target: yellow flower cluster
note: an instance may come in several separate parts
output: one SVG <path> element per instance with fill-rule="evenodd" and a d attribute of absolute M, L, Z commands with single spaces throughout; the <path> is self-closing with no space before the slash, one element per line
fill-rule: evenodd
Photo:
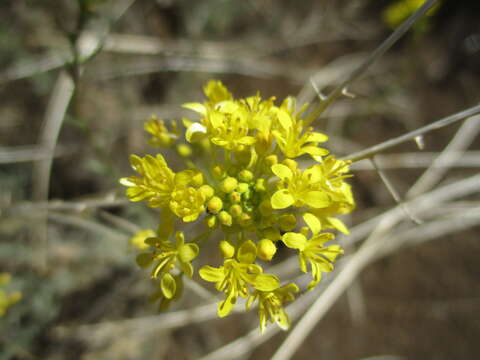
<path fill-rule="evenodd" d="M 265 329 L 267 322 L 276 322 L 282 329 L 288 329 L 290 321 L 283 307 L 285 303 L 294 300 L 299 288 L 295 283 L 282 284 L 278 276 L 264 273 L 262 265 L 273 260 L 280 243 L 297 252 L 301 271 L 310 272 L 313 279 L 308 286 L 309 291 L 320 282 L 322 273 L 332 271 L 335 258 L 344 251 L 337 244 L 326 244 L 336 237 L 326 230 L 335 229 L 348 234 L 347 226 L 335 216 L 351 212 L 355 205 L 350 187 L 345 181 L 348 176 L 348 163 L 337 159 L 319 145 L 329 140 L 326 135 L 305 126 L 302 117 L 305 107 L 297 109 L 294 98 L 289 97 L 278 106 L 273 98 L 264 101 L 259 95 L 236 100 L 220 81 L 210 81 L 203 90 L 208 100 L 202 103 L 188 103 L 183 106 L 199 114 L 196 121 L 184 119 L 185 141 L 175 125 L 166 126 L 164 122 L 152 117 L 144 127 L 152 137 L 148 143 L 161 148 L 169 147 L 175 150 L 186 165 L 186 169 L 175 173 L 162 155 L 139 157 L 133 154 L 130 158 L 131 165 L 138 175 L 120 179 L 121 184 L 127 187 L 126 194 L 131 201 L 146 201 L 149 207 L 161 209 L 161 222 L 156 232 L 144 230 L 131 239 L 131 243 L 144 252 L 138 255 L 137 262 L 143 268 L 152 267 L 151 278 L 159 280 L 159 287 L 152 299 L 159 300 L 162 310 L 179 298 L 183 289 L 182 275 L 192 277 L 194 272 L 191 263 L 208 244 L 207 239 L 216 239 L 221 258 L 218 266 L 205 265 L 199 271 L 200 277 L 205 281 L 214 283 L 216 290 L 226 295 L 218 305 L 218 316 L 223 317 L 230 313 L 239 297 L 246 299 L 247 310 L 257 302 L 261 331 Z M 201 220 L 205 223 L 205 232 L 187 241 L 183 232 L 175 230 L 181 222 L 191 222 Z M 296 160 L 301 157 L 309 157 L 314 165 L 303 169 Z"/>
<path fill-rule="evenodd" d="M 10 306 L 11 306 L 20 300 L 22 296 L 20 292 L 13 292 L 9 293 L 4 290 L 4 286 L 10 283 L 11 279 L 10 274 L 6 273 L 0 273 L 0 317 L 4 316 Z"/>

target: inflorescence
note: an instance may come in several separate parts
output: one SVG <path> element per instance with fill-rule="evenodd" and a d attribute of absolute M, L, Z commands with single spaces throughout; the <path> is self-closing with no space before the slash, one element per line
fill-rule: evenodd
<path fill-rule="evenodd" d="M 257 303 L 261 330 L 265 329 L 267 322 L 276 322 L 282 329 L 288 329 L 290 321 L 283 307 L 285 303 L 293 301 L 300 288 L 294 283 L 282 284 L 278 276 L 264 273 L 263 266 L 273 260 L 281 243 L 297 253 L 301 271 L 311 273 L 312 280 L 307 287 L 309 291 L 317 286 L 323 273 L 332 271 L 334 261 L 343 251 L 339 245 L 329 243 L 335 239 L 332 229 L 348 234 L 347 228 L 337 215 L 349 213 L 355 205 L 350 186 L 344 181 L 348 176 L 348 162 L 337 159 L 326 149 L 318 145 L 329 140 L 326 135 L 306 126 L 302 116 L 307 106 L 297 109 L 295 99 L 289 96 L 279 106 L 275 104 L 275 98 L 264 100 L 258 95 L 236 100 L 220 81 L 211 81 L 203 88 L 207 99 L 204 103 L 187 103 L 182 106 L 199 114 L 199 121 L 183 120 L 185 134 L 179 129 L 176 122 L 167 123 L 154 117 L 145 123 L 145 129 L 151 136 L 149 142 L 152 146 L 174 149 L 187 168 L 176 173 L 161 154 L 130 157 L 131 166 L 139 175 L 120 179 L 121 184 L 127 187 L 126 194 L 131 201 L 147 201 L 148 207 L 161 209 L 158 231 L 142 230 L 130 240 L 141 251 L 136 260 L 141 268 L 152 268 L 150 276 L 160 284 L 151 299 L 160 301 L 160 309 L 165 309 L 181 296 L 183 287 L 182 276 L 192 277 L 194 273 L 192 262 L 208 244 L 207 238 L 216 241 L 222 259 L 219 266 L 204 265 L 198 272 L 202 279 L 213 284 L 225 296 L 218 306 L 218 317 L 224 317 L 230 313 L 239 297 L 246 299 L 246 309 Z M 192 239 L 187 238 L 180 228 L 181 224 L 202 220 L 206 231 Z M 303 169 L 297 161 L 302 156 L 312 159 L 315 164 Z"/>

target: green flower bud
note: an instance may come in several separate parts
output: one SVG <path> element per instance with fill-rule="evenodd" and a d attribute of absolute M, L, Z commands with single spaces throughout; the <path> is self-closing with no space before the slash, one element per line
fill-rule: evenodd
<path fill-rule="evenodd" d="M 234 256 L 235 250 L 234 246 L 231 245 L 228 241 L 224 240 L 222 240 L 219 244 L 219 248 L 221 255 L 225 258 L 230 258 Z"/>
<path fill-rule="evenodd" d="M 213 177 L 218 180 L 219 180 L 223 179 L 225 175 L 225 170 L 220 166 L 218 165 L 214 167 L 211 172 L 212 172 Z"/>
<path fill-rule="evenodd" d="M 262 201 L 259 206 L 259 210 L 262 215 L 265 216 L 271 215 L 273 211 L 270 200 L 268 199 L 266 199 Z"/>
<path fill-rule="evenodd" d="M 214 194 L 214 189 L 210 186 L 205 184 L 200 187 L 199 190 L 202 195 L 206 200 L 211 198 Z"/>
<path fill-rule="evenodd" d="M 223 192 L 228 193 L 229 193 L 235 190 L 237 186 L 238 182 L 236 178 L 230 177 L 226 177 L 228 178 L 224 179 L 220 186 L 220 188 Z"/>
<path fill-rule="evenodd" d="M 266 190 L 266 186 L 265 179 L 262 178 L 257 180 L 255 186 L 255 190 L 258 192 L 265 192 Z"/>
<path fill-rule="evenodd" d="M 258 251 L 257 256 L 263 260 L 270 261 L 273 257 L 277 250 L 276 245 L 269 239 L 263 239 L 258 243 L 257 248 Z"/>
<path fill-rule="evenodd" d="M 247 192 L 249 189 L 249 185 L 246 183 L 242 183 L 244 182 L 240 183 L 239 183 L 237 187 L 237 191 L 242 194 Z"/>
<path fill-rule="evenodd" d="M 275 155 L 270 155 L 266 157 L 265 160 L 266 163 L 268 168 L 269 168 L 274 165 L 278 163 L 278 157 Z"/>
<path fill-rule="evenodd" d="M 240 172 L 238 175 L 239 179 L 242 181 L 247 183 L 253 180 L 253 173 L 250 171 L 246 169 L 245 169 L 241 171 Z"/>
<path fill-rule="evenodd" d="M 231 226 L 232 224 L 232 217 L 229 213 L 225 211 L 221 211 L 218 215 L 218 218 L 221 224 L 227 226 Z"/>
<path fill-rule="evenodd" d="M 206 216 L 205 222 L 207 226 L 207 227 L 212 228 L 216 225 L 217 219 L 217 217 L 212 215 L 207 217 Z"/>
<path fill-rule="evenodd" d="M 294 160 L 290 159 L 286 158 L 288 159 L 283 160 L 283 164 L 287 166 L 291 170 L 295 172 L 297 168 L 298 163 Z"/>
<path fill-rule="evenodd" d="M 286 232 L 291 231 L 295 228 L 297 223 L 296 218 L 293 214 L 285 214 L 281 216 L 280 217 L 278 221 L 281 230 Z"/>
<path fill-rule="evenodd" d="M 232 216 L 237 217 L 239 217 L 243 212 L 243 210 L 241 206 L 237 204 L 230 206 L 229 212 Z"/>
<path fill-rule="evenodd" d="M 204 178 L 202 173 L 200 171 L 193 176 L 191 180 L 191 184 L 195 187 L 198 187 L 202 185 L 204 181 Z"/>
<path fill-rule="evenodd" d="M 219 197 L 215 196 L 208 201 L 207 207 L 210 213 L 215 214 L 216 214 L 221 211 L 223 207 L 223 203 L 221 199 Z"/>
<path fill-rule="evenodd" d="M 238 192 L 235 191 L 229 194 L 229 198 L 232 203 L 240 203 L 241 201 L 241 194 Z"/>
<path fill-rule="evenodd" d="M 180 156 L 185 157 L 190 157 L 192 153 L 192 150 L 190 146 L 186 144 L 181 144 L 177 145 L 177 152 Z"/>

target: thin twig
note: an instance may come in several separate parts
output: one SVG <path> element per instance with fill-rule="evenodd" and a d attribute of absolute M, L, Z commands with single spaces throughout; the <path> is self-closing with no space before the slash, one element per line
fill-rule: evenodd
<path fill-rule="evenodd" d="M 480 116 L 473 116 L 466 120 L 459 129 L 451 141 L 445 148 L 441 154 L 433 161 L 430 167 L 426 170 L 409 190 L 407 193 L 406 197 L 410 198 L 415 196 L 430 189 L 441 180 L 443 176 L 453 164 L 463 157 L 465 149 L 469 147 L 480 131 Z"/>
<path fill-rule="evenodd" d="M 355 162 L 363 159 L 370 158 L 375 155 L 400 144 L 405 142 L 412 141 L 416 137 L 452 124 L 465 119 L 476 114 L 480 113 L 480 104 L 456 113 L 434 122 L 426 126 L 417 129 L 395 138 L 386 141 L 363 150 L 343 157 L 341 159 Z"/>
<path fill-rule="evenodd" d="M 333 91 L 328 95 L 326 99 L 318 104 L 309 115 L 305 121 L 306 126 L 310 125 L 314 120 L 345 91 L 355 81 L 362 76 L 364 72 L 394 44 L 410 29 L 413 24 L 431 8 L 438 0 L 426 0 L 424 4 L 418 9 L 405 21 L 378 47 L 366 58 L 364 62 L 357 67 L 345 80 L 335 87 Z"/>

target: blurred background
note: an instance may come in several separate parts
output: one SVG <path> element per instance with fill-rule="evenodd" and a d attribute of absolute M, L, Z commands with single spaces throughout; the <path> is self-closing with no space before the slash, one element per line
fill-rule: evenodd
<path fill-rule="evenodd" d="M 157 152 L 147 145 L 142 123 L 152 114 L 166 120 L 191 116 L 180 104 L 203 100 L 202 87 L 209 79 L 220 79 L 239 98 L 260 92 L 262 97 L 296 95 L 302 103 L 316 101 L 313 83 L 326 94 L 360 64 L 412 11 L 415 1 L 365 0 L 250 0 L 238 1 L 216 0 L 193 1 L 183 0 L 1 0 L 0 5 L 0 271 L 13 275 L 7 291 L 21 291 L 24 297 L 0 319 L 0 359 L 269 359 L 288 334 L 281 332 L 260 338 L 255 311 L 216 319 L 208 284 L 199 280 L 187 287 L 185 297 L 164 315 L 147 301 L 152 291 L 148 273 L 135 266 L 135 252 L 127 240 L 139 229 L 157 227 L 157 213 L 141 204 L 128 204 L 117 181 L 131 174 L 127 156 Z M 434 236 L 373 260 L 316 325 L 292 359 L 474 359 L 480 355 L 480 327 L 479 198 L 478 189 L 419 215 L 438 225 Z M 341 97 L 314 125 L 331 136 L 328 146 L 337 156 L 344 156 L 403 134 L 447 116 L 478 104 L 480 91 L 480 6 L 478 1 L 443 1 L 388 51 L 350 89 L 356 98 Z M 377 160 L 402 198 L 414 197 L 438 186 L 453 184 L 476 175 L 480 165 L 479 118 L 469 120 L 468 129 L 460 122 L 423 136 L 423 151 L 413 140 L 389 150 Z M 353 165 L 351 182 L 358 207 L 345 221 L 351 225 L 362 225 L 397 205 L 368 160 Z M 457 135 L 456 156 L 429 187 L 413 193 L 408 190 Z M 395 237 L 415 228 L 408 219 L 393 229 Z M 353 254 L 359 244 L 345 237 L 346 255 Z M 284 264 L 277 267 L 293 277 L 300 276 Z M 293 324 L 309 306 L 296 308 Z M 450 225 L 449 221 L 464 217 L 471 220 Z M 238 339 L 237 348 L 224 346 Z M 227 348 L 227 356 L 214 351 Z M 333 282 L 334 274 L 325 277 Z"/>

